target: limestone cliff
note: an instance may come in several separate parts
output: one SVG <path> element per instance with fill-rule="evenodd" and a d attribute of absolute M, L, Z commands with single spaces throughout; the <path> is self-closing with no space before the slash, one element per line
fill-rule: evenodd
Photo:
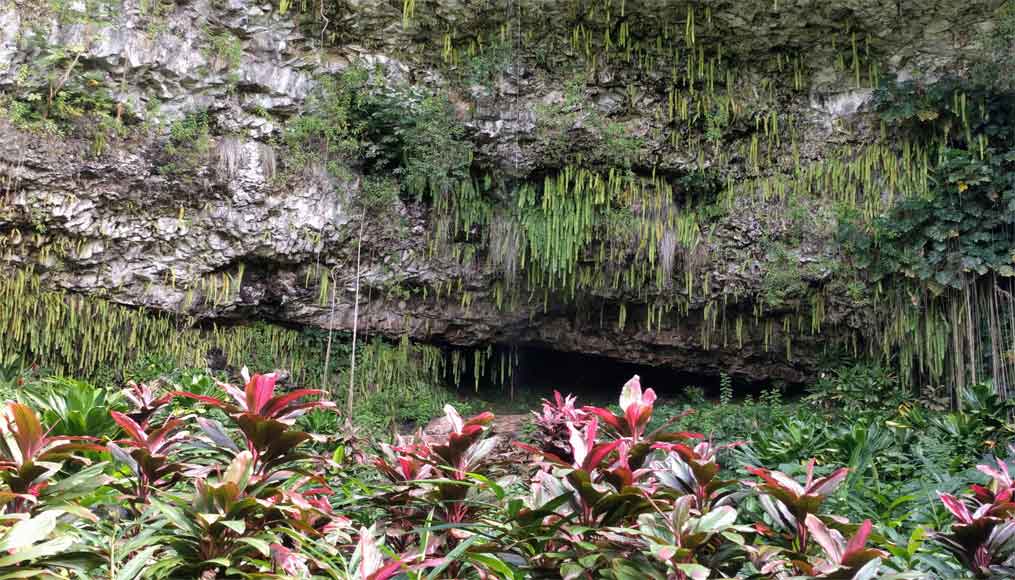
<path fill-rule="evenodd" d="M 0 1 L 0 84 L 6 113 L 0 121 L 0 233 L 7 270 L 32 266 L 47 286 L 203 320 L 254 320 L 349 329 L 353 323 L 358 253 L 361 257 L 359 331 L 454 346 L 535 345 L 705 373 L 805 383 L 826 346 L 863 340 L 868 294 L 843 275 L 851 268 L 832 239 L 842 206 L 876 213 L 920 183 L 919 163 L 879 141 L 881 126 L 868 112 L 875 89 L 895 78 L 930 78 L 957 70 L 1002 1 L 883 0 L 524 0 L 450 1 L 352 0 L 307 4 L 245 0 Z M 338 151 L 327 129 L 308 135 L 296 124 L 309 116 L 335 124 L 325 97 L 342 101 L 356 145 Z M 450 117 L 419 128 L 443 132 L 410 148 L 401 133 L 437 99 Z M 354 95 L 320 92 L 355 69 L 371 76 Z M 398 191 L 371 205 L 368 190 L 379 183 Z"/>

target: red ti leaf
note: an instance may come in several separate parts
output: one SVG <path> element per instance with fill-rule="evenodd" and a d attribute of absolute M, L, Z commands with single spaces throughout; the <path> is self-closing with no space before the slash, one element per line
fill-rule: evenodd
<path fill-rule="evenodd" d="M 849 557 L 850 554 L 857 552 L 863 549 L 866 544 L 868 538 L 872 531 L 873 526 L 871 519 L 866 519 L 847 544 L 844 553 L 844 558 Z"/>
<path fill-rule="evenodd" d="M 14 424 L 12 431 L 22 454 L 23 461 L 28 461 L 35 457 L 45 444 L 45 434 L 38 418 L 32 409 L 20 403 L 7 402 L 9 418 L 13 420 Z"/>
<path fill-rule="evenodd" d="M 245 386 L 245 390 L 247 402 L 247 406 L 246 410 L 248 413 L 261 414 L 264 407 L 272 398 L 274 394 L 277 378 L 277 373 L 272 373 L 265 375 L 255 374 Z"/>
<path fill-rule="evenodd" d="M 828 557 L 829 561 L 839 565 L 842 561 L 844 552 L 839 539 L 833 535 L 820 519 L 813 514 L 807 514 L 805 520 L 805 525 L 814 538 L 823 549 Z"/>
<path fill-rule="evenodd" d="M 184 391 L 173 391 L 169 394 L 176 396 L 193 399 L 222 409 L 230 413 L 236 411 L 236 407 L 228 404 L 217 398 Z"/>
<path fill-rule="evenodd" d="M 808 483 L 807 489 L 807 493 L 822 496 L 827 496 L 833 493 L 845 479 L 849 472 L 849 468 L 839 468 L 831 474 Z"/>
<path fill-rule="evenodd" d="M 147 441 L 148 437 L 142 428 L 133 420 L 124 414 L 117 411 L 110 411 L 111 417 L 131 438 L 135 443 L 143 443 Z"/>
<path fill-rule="evenodd" d="M 966 505 L 958 499 L 949 494 L 943 493 L 939 493 L 939 497 L 945 506 L 959 522 L 966 524 L 972 523 L 973 519 Z"/>
<path fill-rule="evenodd" d="M 290 404 L 301 398 L 314 395 L 323 395 L 324 391 L 316 389 L 299 389 L 273 398 L 265 404 L 262 410 L 257 413 L 267 417 L 274 418 L 286 411 Z"/>
<path fill-rule="evenodd" d="M 603 421 L 617 432 L 623 432 L 623 425 L 619 418 L 607 409 L 588 406 L 583 408 L 585 412 L 593 414 Z"/>
<path fill-rule="evenodd" d="M 595 445 L 588 453 L 581 467 L 584 471 L 591 471 L 599 467 L 603 460 L 619 446 L 623 441 L 617 440 L 608 443 Z"/>

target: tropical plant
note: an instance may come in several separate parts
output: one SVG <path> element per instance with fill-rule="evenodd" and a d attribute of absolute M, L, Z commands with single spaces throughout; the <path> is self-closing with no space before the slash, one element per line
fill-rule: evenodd
<path fill-rule="evenodd" d="M 39 498 L 53 482 L 53 477 L 62 469 L 64 460 L 74 460 L 87 464 L 89 460 L 74 454 L 85 451 L 104 451 L 103 447 L 95 443 L 93 437 L 51 436 L 47 434 L 34 411 L 21 403 L 8 402 L 0 419 L 0 479 L 7 488 L 0 491 L 0 499 L 6 506 L 7 512 L 20 513 L 32 511 L 39 503 Z M 102 478 L 97 478 L 95 472 L 88 472 L 94 486 L 102 485 Z"/>
<path fill-rule="evenodd" d="M 63 377 L 44 379 L 39 385 L 19 390 L 18 396 L 19 400 L 35 409 L 48 432 L 54 435 L 69 436 L 90 436 L 101 438 L 115 436 L 118 431 L 117 425 L 110 417 L 110 410 L 123 410 L 120 394 L 87 382 Z"/>
<path fill-rule="evenodd" d="M 1006 462 L 997 459 L 997 469 L 982 464 L 977 468 L 991 478 L 990 488 L 975 484 L 971 487 L 972 497 L 961 499 L 948 493 L 939 493 L 940 500 L 955 519 L 949 532 L 939 532 L 932 535 L 933 540 L 956 556 L 963 566 L 977 578 L 1008 578 L 1015 574 L 1015 504 L 1012 500 L 1015 490 Z"/>
<path fill-rule="evenodd" d="M 822 578 L 841 577 L 862 578 L 873 578 L 877 574 L 882 558 L 889 556 L 886 551 L 865 547 L 873 527 L 871 520 L 864 520 L 855 533 L 847 542 L 837 530 L 828 528 L 815 514 L 807 514 L 805 524 L 816 543 L 820 545 L 824 552 L 823 557 L 814 562 L 795 562 L 796 566 L 804 573 L 811 577 Z"/>
<path fill-rule="evenodd" d="M 574 457 L 569 442 L 570 438 L 569 424 L 580 424 L 583 419 L 584 411 L 575 406 L 576 398 L 572 396 L 562 396 L 560 392 L 555 390 L 553 394 L 553 401 L 546 399 L 541 400 L 541 412 L 531 412 L 538 435 L 536 439 L 542 451 L 550 453 L 567 461 Z"/>
<path fill-rule="evenodd" d="M 848 366 L 844 366 L 822 373 L 816 383 L 810 388 L 805 400 L 817 406 L 853 414 L 895 408 L 906 398 L 906 393 L 891 370 L 879 365 L 860 363 Z"/>
<path fill-rule="evenodd" d="M 324 395 L 324 391 L 313 389 L 302 389 L 275 395 L 277 374 L 273 373 L 266 375 L 256 374 L 249 378 L 243 390 L 225 383 L 220 385 L 233 399 L 232 403 L 214 397 L 181 391 L 173 391 L 174 396 L 194 399 L 225 411 L 236 423 L 243 436 L 243 445 L 253 458 L 253 473 L 256 478 L 269 477 L 291 467 L 297 462 L 308 456 L 299 449 L 301 444 L 310 440 L 311 435 L 294 427 L 296 419 L 310 410 L 335 407 L 334 403 L 320 398 L 306 402 L 297 402 L 308 397 L 320 397 Z M 198 422 L 213 446 L 229 454 L 235 454 L 239 449 L 217 421 L 204 419 Z"/>
<path fill-rule="evenodd" d="M 34 515 L 19 514 L 7 519 L 0 530 L 0 578 L 35 578 L 43 580 L 62 580 L 74 573 L 81 577 L 96 565 L 95 556 L 85 552 L 74 527 L 66 520 L 69 514 L 61 509 L 46 509 Z"/>
<path fill-rule="evenodd" d="M 179 446 L 188 438 L 189 434 L 183 430 L 184 421 L 177 419 L 169 419 L 160 427 L 149 433 L 140 425 L 127 415 L 113 411 L 111 415 L 127 435 L 126 439 L 108 443 L 107 446 L 114 459 L 126 464 L 135 476 L 123 484 L 113 484 L 142 504 L 146 503 L 152 489 L 166 489 L 181 478 L 187 466 L 170 458 L 169 453 Z"/>
<path fill-rule="evenodd" d="M 173 393 L 163 392 L 158 382 L 129 382 L 126 388 L 122 389 L 122 395 L 130 403 L 130 409 L 127 414 L 131 421 L 136 423 L 142 428 L 146 428 L 152 416 L 171 402 L 174 398 Z"/>
<path fill-rule="evenodd" d="M 250 572 L 268 572 L 270 567 L 256 562 L 271 557 L 271 544 L 277 542 L 277 538 L 265 527 L 270 513 L 276 510 L 263 498 L 267 488 L 253 484 L 253 455 L 248 451 L 243 451 L 236 456 L 219 479 L 196 479 L 191 500 L 151 500 L 154 508 L 167 522 L 166 543 L 173 553 L 159 564 L 179 573 L 190 573 L 195 578 L 229 569 Z"/>
<path fill-rule="evenodd" d="M 848 476 L 848 468 L 839 468 L 826 476 L 815 478 L 815 460 L 811 459 L 806 466 L 806 481 L 802 484 L 782 472 L 756 467 L 747 467 L 748 471 L 760 478 L 762 482 L 747 482 L 759 491 L 761 504 L 774 525 L 785 534 L 792 549 L 798 553 L 806 553 L 810 537 L 806 521 L 808 515 L 817 515 L 823 503 Z"/>

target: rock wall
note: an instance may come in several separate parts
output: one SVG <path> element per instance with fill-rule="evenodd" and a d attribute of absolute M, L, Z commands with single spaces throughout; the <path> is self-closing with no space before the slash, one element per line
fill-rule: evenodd
<path fill-rule="evenodd" d="M 0 121 L 0 232 L 7 269 L 33 267 L 48 286 L 204 320 L 237 319 L 351 329 L 360 254 L 359 328 L 365 333 L 462 346 L 533 344 L 710 374 L 723 371 L 754 380 L 808 381 L 827 346 L 862 340 L 868 294 L 848 284 L 849 267 L 834 241 L 838 205 L 850 178 L 807 185 L 809 194 L 788 199 L 769 188 L 831 160 L 853 161 L 876 145 L 879 127 L 868 112 L 875 88 L 893 78 L 930 78 L 958 70 L 1001 1 L 759 0 L 681 2 L 668 0 L 417 2 L 409 15 L 400 1 L 361 0 L 297 6 L 253 0 L 147 0 L 47 2 L 10 0 L 0 3 L 0 81 L 6 113 Z M 518 188 L 579 165 L 605 175 L 613 169 L 667 187 L 666 207 L 683 212 L 698 195 L 720 210 L 698 212 L 694 244 L 651 238 L 678 258 L 654 288 L 594 285 L 575 290 L 541 288 L 524 274 L 505 300 L 506 260 L 491 242 L 505 234 L 489 223 L 477 225 L 469 260 L 461 258 L 462 239 L 434 234 L 442 216 L 434 201 L 403 194 L 379 211 L 364 211 L 359 201 L 372 169 L 354 154 L 339 156 L 340 172 L 320 159 L 298 165 L 286 139 L 287 126 L 314 105 L 315 88 L 355 66 L 376 70 L 384 86 L 447 98 L 471 151 L 470 174 L 495 177 L 483 195 L 494 207 L 516 207 Z M 637 201 L 614 204 L 625 220 L 646 220 Z M 621 262 L 645 261 L 644 244 L 633 238 Z M 868 186 L 858 198 L 884 201 L 894 192 Z"/>

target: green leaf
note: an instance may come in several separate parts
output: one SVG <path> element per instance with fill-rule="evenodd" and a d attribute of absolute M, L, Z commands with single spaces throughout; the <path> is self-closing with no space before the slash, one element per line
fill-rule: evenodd
<path fill-rule="evenodd" d="M 151 564 L 152 557 L 162 546 L 154 545 L 156 546 L 150 546 L 134 555 L 117 573 L 116 580 L 136 580 L 143 577 L 142 571 Z"/>
<path fill-rule="evenodd" d="M 700 518 L 697 523 L 696 530 L 703 533 L 713 533 L 728 527 L 734 523 L 738 514 L 735 509 L 729 506 L 721 506 L 714 509 Z"/>
<path fill-rule="evenodd" d="M 61 577 L 44 570 L 38 569 L 25 569 L 7 574 L 0 575 L 0 580 L 16 579 L 23 578 L 31 578 L 37 580 L 62 580 Z"/>
<path fill-rule="evenodd" d="M 690 563 L 691 564 L 677 564 L 676 567 L 682 572 L 689 576 L 693 580 L 707 580 L 710 574 L 710 570 L 702 565 Z"/>
<path fill-rule="evenodd" d="M 859 570 L 857 571 L 852 580 L 870 580 L 876 577 L 880 569 L 881 563 L 881 558 L 876 558 L 870 561 Z"/>
<path fill-rule="evenodd" d="M 906 549 L 910 556 L 915 555 L 923 544 L 927 534 L 926 530 L 923 526 L 918 527 L 912 532 L 908 541 Z"/>
<path fill-rule="evenodd" d="M 221 566 L 225 566 L 227 567 L 231 565 L 231 561 L 225 557 L 220 557 L 219 558 L 209 559 L 201 563 L 203 564 L 213 564 Z"/>
<path fill-rule="evenodd" d="M 0 552 L 6 552 L 15 551 L 37 543 L 48 537 L 55 528 L 57 517 L 63 512 L 53 511 L 46 511 L 32 518 L 22 520 L 13 525 L 0 543 Z"/>
<path fill-rule="evenodd" d="M 584 572 L 584 568 L 578 564 L 573 562 L 561 565 L 559 571 L 563 579 L 564 580 L 574 580 L 581 577 Z"/>
<path fill-rule="evenodd" d="M 507 579 L 513 579 L 518 577 L 517 572 L 502 560 L 496 556 L 491 554 L 477 553 L 475 554 L 469 554 L 466 556 L 468 560 L 483 567 L 492 572 L 494 572 L 496 577 Z"/>
<path fill-rule="evenodd" d="M 193 535 L 198 535 L 202 532 L 181 509 L 164 503 L 157 500 L 152 499 L 151 502 L 153 506 L 164 515 L 169 520 L 171 524 L 180 529 Z"/>
<path fill-rule="evenodd" d="M 246 529 L 246 525 L 244 521 L 240 520 L 219 520 L 217 523 L 226 527 L 232 530 L 238 534 L 243 534 Z"/>
<path fill-rule="evenodd" d="M 74 538 L 70 536 L 64 536 L 34 546 L 22 549 L 10 555 L 0 558 L 0 567 L 12 566 L 27 561 L 54 555 L 65 551 L 72 546 L 74 542 Z"/>
<path fill-rule="evenodd" d="M 443 558 L 442 563 L 430 571 L 425 580 L 435 580 L 451 563 L 455 561 L 473 544 L 480 540 L 481 536 L 476 535 L 468 538 L 462 542 L 457 546 Z"/>
<path fill-rule="evenodd" d="M 263 539 L 251 537 L 246 537 L 237 539 L 238 542 L 246 544 L 253 547 L 265 557 L 270 557 L 271 551 L 269 543 Z"/>

